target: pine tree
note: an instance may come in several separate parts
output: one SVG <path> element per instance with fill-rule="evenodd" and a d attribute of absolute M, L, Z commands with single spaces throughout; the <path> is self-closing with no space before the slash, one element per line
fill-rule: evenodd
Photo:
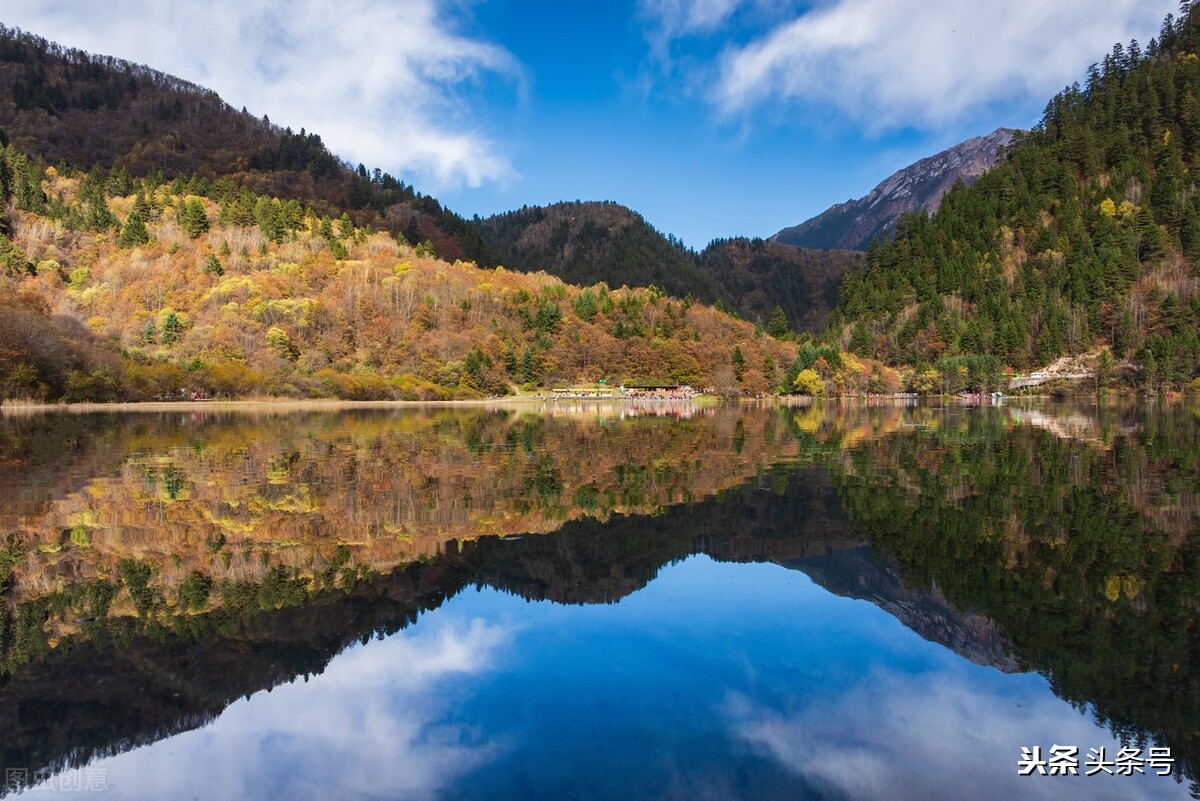
<path fill-rule="evenodd" d="M 88 195 L 85 201 L 87 210 L 84 219 L 84 225 L 88 231 L 103 232 L 116 228 L 120 222 L 109 208 L 100 189 L 94 189 Z"/>
<path fill-rule="evenodd" d="M 179 215 L 179 225 L 189 237 L 195 238 L 209 229 L 209 220 L 200 201 L 194 197 L 184 203 Z"/>
<path fill-rule="evenodd" d="M 170 311 L 167 315 L 164 321 L 161 338 L 161 343 L 168 346 L 180 340 L 184 329 L 182 322 L 174 311 Z"/>
<path fill-rule="evenodd" d="M 776 338 L 784 338 L 789 332 L 789 324 L 786 314 L 780 305 L 776 305 L 771 314 L 766 331 L 769 335 Z"/>
<path fill-rule="evenodd" d="M 127 217 L 118 239 L 118 245 L 122 248 L 128 248 L 147 243 L 150 238 L 146 226 L 149 210 L 149 206 L 144 197 L 139 194 L 131 211 Z"/>

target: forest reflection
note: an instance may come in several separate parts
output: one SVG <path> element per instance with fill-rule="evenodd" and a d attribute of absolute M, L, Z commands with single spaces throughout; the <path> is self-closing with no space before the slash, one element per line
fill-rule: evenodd
<path fill-rule="evenodd" d="M 626 416 L 585 405 L 551 414 L 462 408 L 275 414 L 195 413 L 6 416 L 0 419 L 0 576 L 7 604 L 0 631 L 3 764 L 66 767 L 203 724 L 236 697 L 320 670 L 350 642 L 398 630 L 469 585 L 484 584 L 532 598 L 572 603 L 613 603 L 652 580 L 662 566 L 696 552 L 732 561 L 770 561 L 805 571 L 830 591 L 871 599 L 925 637 L 999 670 L 1039 670 L 1061 697 L 1085 707 L 1122 738 L 1169 744 L 1189 779 L 1198 768 L 1200 555 L 1197 531 L 1200 447 L 1195 416 L 1187 407 L 902 408 L 897 406 L 723 407 L 680 414 Z"/>

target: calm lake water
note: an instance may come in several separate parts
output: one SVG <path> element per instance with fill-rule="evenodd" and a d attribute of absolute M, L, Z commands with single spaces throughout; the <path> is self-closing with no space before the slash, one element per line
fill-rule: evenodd
<path fill-rule="evenodd" d="M 395 411 L 0 415 L 0 760 L 8 797 L 382 799 L 1139 799 L 1193 798 L 1200 769 L 1200 430 L 1189 407 L 631 407 L 578 404 L 536 410 L 410 409 Z"/>

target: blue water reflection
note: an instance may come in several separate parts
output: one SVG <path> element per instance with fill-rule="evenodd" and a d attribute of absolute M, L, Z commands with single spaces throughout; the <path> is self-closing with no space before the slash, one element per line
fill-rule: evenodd
<path fill-rule="evenodd" d="M 1175 779 L 1156 776 L 1018 777 L 1020 746 L 1067 744 L 1116 752 L 1120 744 L 1089 717 L 1055 697 L 1042 677 L 974 665 L 942 646 L 928 642 L 869 602 L 838 597 L 817 586 L 803 573 L 773 564 L 728 564 L 697 555 L 668 567 L 648 586 L 612 605 L 569 606 L 524 600 L 492 589 L 466 590 L 397 635 L 348 648 L 320 674 L 235 702 L 210 725 L 88 766 L 103 775 L 107 798 L 470 799 L 596 798 L 1051 799 L 1160 799 L 1189 797 Z M 29 797 L 80 797 L 51 783 L 25 793 Z"/>

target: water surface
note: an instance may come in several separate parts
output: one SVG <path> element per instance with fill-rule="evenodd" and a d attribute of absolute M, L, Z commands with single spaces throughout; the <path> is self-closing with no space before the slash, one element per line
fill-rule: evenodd
<path fill-rule="evenodd" d="M 114 798 L 1186 798 L 1196 774 L 1200 704 L 1196 621 L 1200 591 L 1196 417 L 1186 408 L 730 408 L 633 415 L 585 404 L 548 413 L 455 409 L 282 414 L 31 415 L 0 417 L 0 532 L 7 532 L 1 565 L 7 608 L 0 636 L 0 753 L 11 790 L 76 797 L 80 788 Z M 1017 776 L 1022 747 L 1078 746 L 1081 775 L 1089 749 L 1171 748 L 1174 776 Z"/>

